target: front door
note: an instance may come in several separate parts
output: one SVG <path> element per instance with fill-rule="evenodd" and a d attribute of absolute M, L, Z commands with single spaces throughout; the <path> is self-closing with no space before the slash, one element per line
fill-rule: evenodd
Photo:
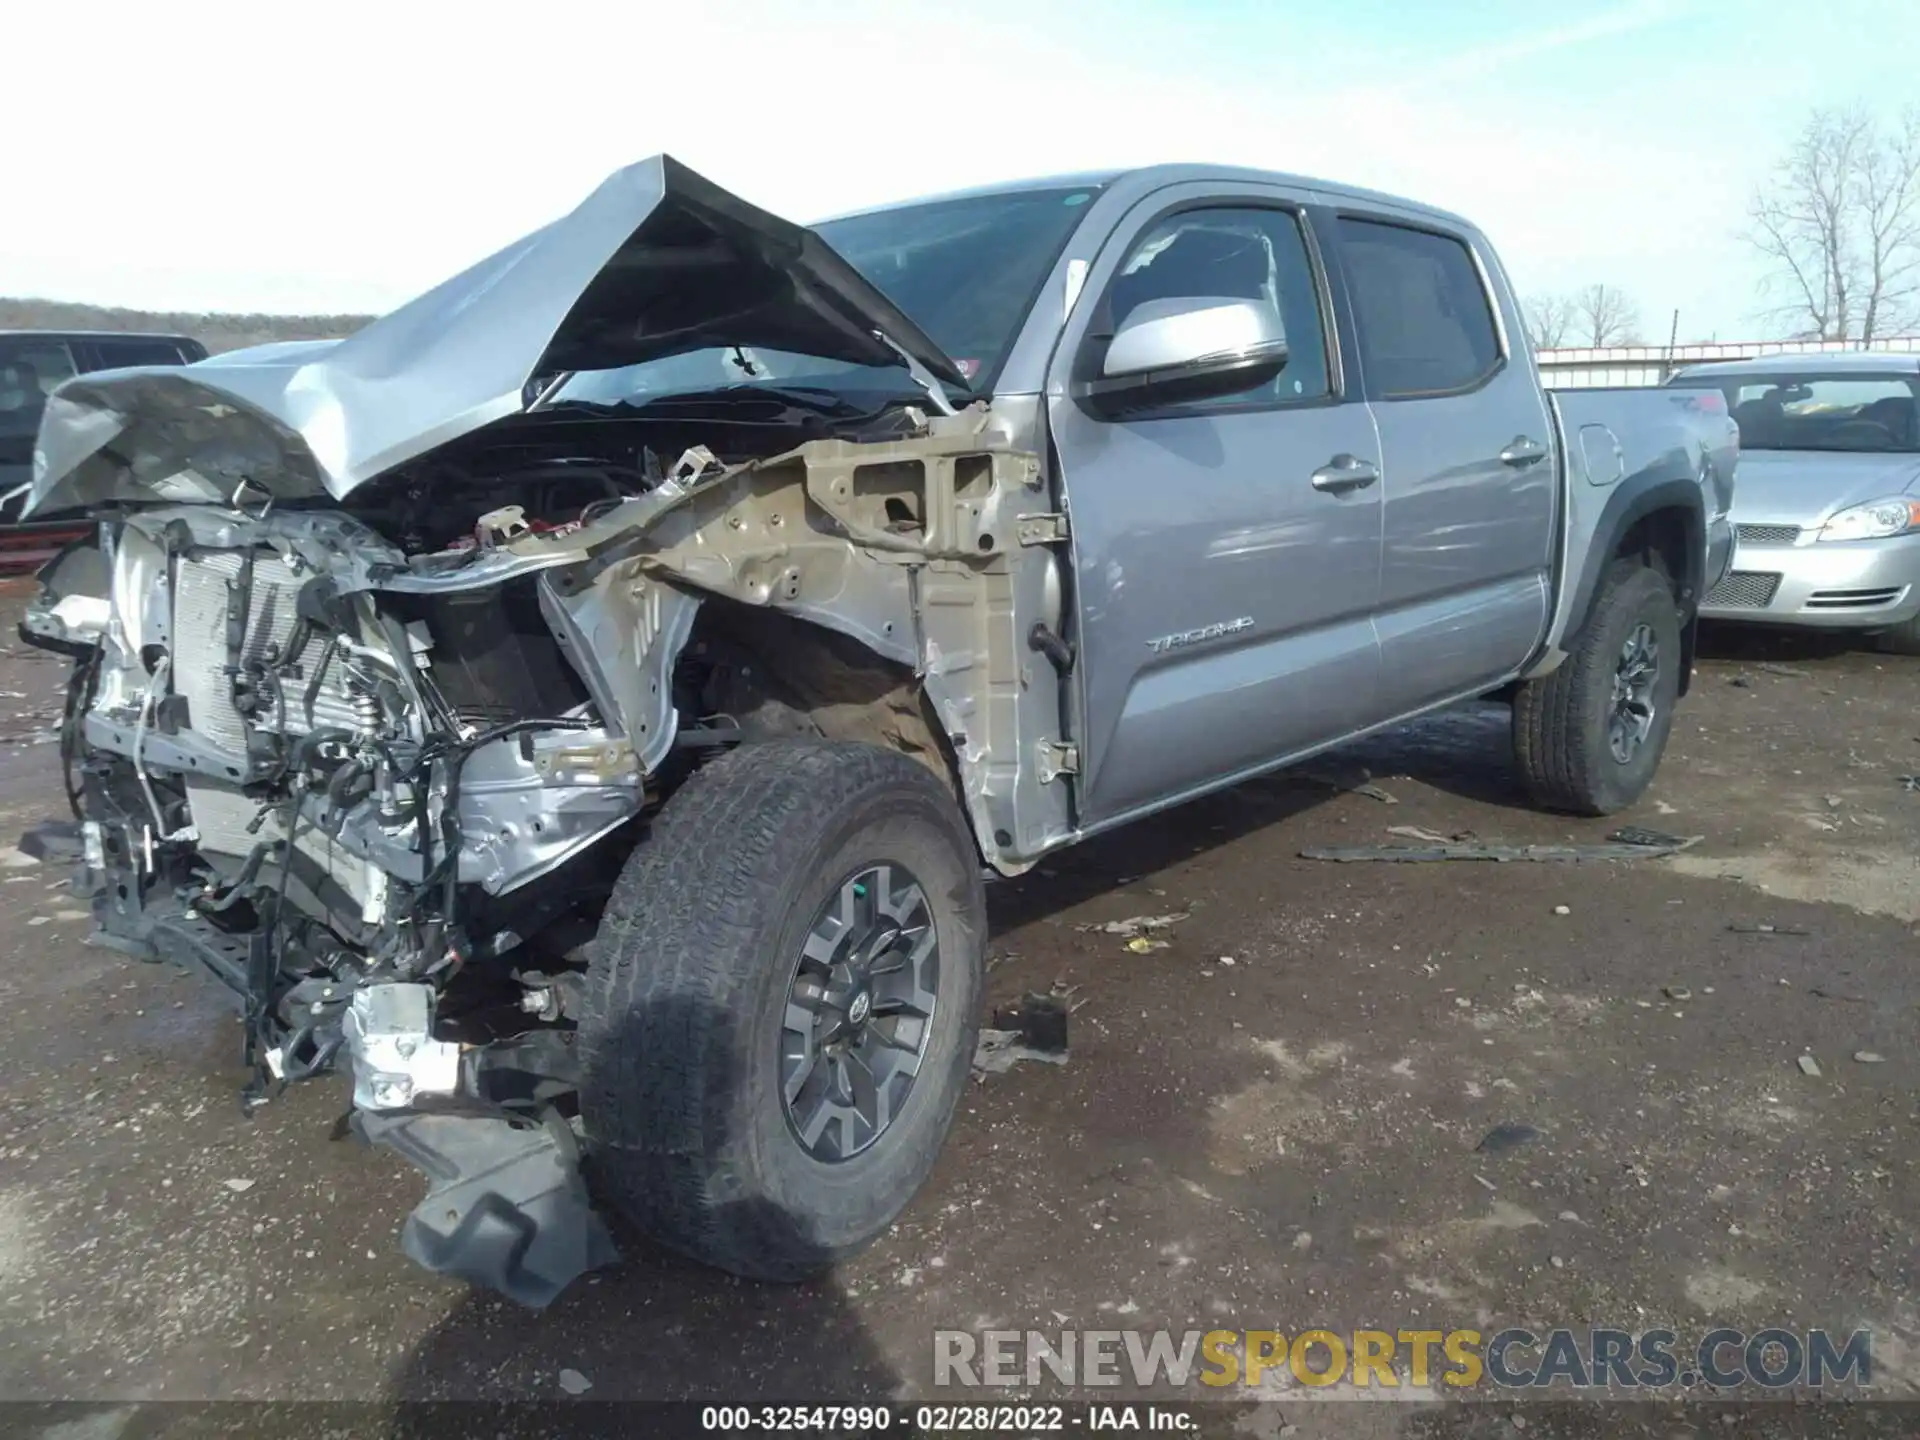
<path fill-rule="evenodd" d="M 1296 196 L 1255 186 L 1230 198 L 1176 187 L 1141 204 L 1094 263 L 1057 354 L 1049 415 L 1071 522 L 1077 598 L 1081 823 L 1096 827 L 1257 770 L 1365 724 L 1378 704 L 1379 660 L 1370 614 L 1377 596 L 1382 519 L 1375 428 L 1366 404 L 1342 383 L 1327 288 Z M 1067 381 L 1138 304 L 1184 297 L 1252 298 L 1280 309 L 1290 357 L 1276 378 L 1239 393 L 1102 421 L 1069 397 Z"/>

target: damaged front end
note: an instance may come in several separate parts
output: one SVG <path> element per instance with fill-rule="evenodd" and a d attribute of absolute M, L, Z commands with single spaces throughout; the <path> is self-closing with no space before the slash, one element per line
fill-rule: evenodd
<path fill-rule="evenodd" d="M 69 382 L 48 405 L 30 509 L 88 508 L 98 531 L 47 567 L 22 637 L 76 657 L 65 752 L 101 944 L 210 971 L 244 1008 L 250 1103 L 347 1062 L 357 1130 L 425 1170 L 431 1188 L 402 1231 L 411 1258 L 539 1306 L 614 1250 L 582 1183 L 573 1020 L 598 911 L 654 808 L 717 749 L 799 729 L 906 748 L 952 781 L 992 864 L 1014 873 L 1071 833 L 1058 767 L 1059 679 L 1030 643 L 1033 627 L 1059 628 L 1061 583 L 1036 459 L 1007 421 L 951 392 L 953 365 L 815 238 L 746 206 L 665 160 L 624 171 L 572 215 L 343 342 L 265 350 L 164 373 L 134 370 Z M 634 364 L 712 344 L 775 347 L 906 368 L 922 396 L 851 417 L 807 402 L 584 412 L 545 404 L 569 372 Z"/>

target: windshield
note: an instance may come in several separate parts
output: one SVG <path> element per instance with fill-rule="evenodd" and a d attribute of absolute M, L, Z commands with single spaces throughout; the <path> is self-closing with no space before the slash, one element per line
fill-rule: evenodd
<path fill-rule="evenodd" d="M 1725 396 L 1732 418 L 1739 424 L 1742 450 L 1843 451 L 1878 453 L 1912 453 L 1920 449 L 1920 374 L 1800 373 L 1680 375 L 1671 382 L 1675 387 L 1719 389 Z"/>
<path fill-rule="evenodd" d="M 895 207 L 816 225 L 816 232 L 936 341 L 978 391 L 990 387 L 1017 335 L 1019 326 L 1096 186 L 1006 192 Z M 553 403 L 572 401 L 607 404 L 642 403 L 667 395 L 759 384 L 818 387 L 849 395 L 911 393 L 912 387 L 901 367 L 875 367 L 788 352 L 737 348 L 700 350 L 614 370 L 583 372 L 570 378 L 553 397 Z"/>

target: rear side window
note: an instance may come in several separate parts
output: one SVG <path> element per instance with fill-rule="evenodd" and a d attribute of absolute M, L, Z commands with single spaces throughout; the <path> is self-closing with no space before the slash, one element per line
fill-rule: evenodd
<path fill-rule="evenodd" d="M 1360 351 L 1372 391 L 1383 398 L 1406 398 L 1454 393 L 1473 388 L 1491 375 L 1501 362 L 1496 327 L 1479 271 L 1468 248 L 1457 238 L 1391 224 L 1343 217 L 1338 221 L 1342 252 L 1356 315 Z"/>
<path fill-rule="evenodd" d="M 181 346 L 174 340 L 129 338 L 125 339 L 96 339 L 91 342 L 94 364 L 91 368 L 108 369 L 144 365 L 177 365 L 185 362 Z"/>
<path fill-rule="evenodd" d="M 65 344 L 37 337 L 0 337 L 0 440 L 30 439 L 37 431 L 47 396 L 57 385 L 74 374 L 75 367 Z"/>

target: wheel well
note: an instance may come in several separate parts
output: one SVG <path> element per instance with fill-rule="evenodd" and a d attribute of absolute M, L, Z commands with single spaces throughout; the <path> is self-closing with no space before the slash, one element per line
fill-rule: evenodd
<path fill-rule="evenodd" d="M 807 735 L 872 744 L 900 752 L 925 765 L 948 785 L 965 811 L 959 766 L 917 674 L 880 656 L 852 638 L 776 610 L 710 596 L 703 603 L 675 672 L 675 692 L 683 723 L 723 715 L 738 725 L 747 743 L 786 736 Z"/>
<path fill-rule="evenodd" d="M 1674 507 L 1651 512 L 1637 519 L 1621 537 L 1614 550 L 1613 558 L 1635 560 L 1661 573 L 1674 588 L 1677 602 L 1691 605 L 1696 598 L 1690 593 L 1695 582 L 1694 543 L 1692 520 L 1685 510 Z"/>
<path fill-rule="evenodd" d="M 1689 689 L 1697 642 L 1701 547 L 1705 538 L 1696 533 L 1698 518 L 1682 507 L 1672 506 L 1651 511 L 1635 520 L 1622 535 L 1613 552 L 1613 560 L 1630 560 L 1661 573 L 1673 592 L 1681 618 L 1681 658 L 1680 693 L 1684 695 Z"/>

